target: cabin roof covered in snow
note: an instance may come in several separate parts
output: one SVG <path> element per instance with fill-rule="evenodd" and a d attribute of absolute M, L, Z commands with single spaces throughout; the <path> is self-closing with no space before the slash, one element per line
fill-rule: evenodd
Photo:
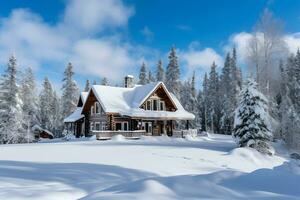
<path fill-rule="evenodd" d="M 112 113 L 119 113 L 120 115 L 124 115 L 132 117 L 162 118 L 175 119 L 190 120 L 196 118 L 193 114 L 186 111 L 182 106 L 177 98 L 173 94 L 169 93 L 163 82 L 158 82 L 154 83 L 150 83 L 145 85 L 136 85 L 132 88 L 117 87 L 109 86 L 97 85 L 93 85 L 89 92 L 93 91 L 93 92 L 103 108 L 105 112 Z M 176 111 L 153 111 L 141 109 L 140 107 L 142 104 L 161 84 L 162 86 L 171 100 L 174 104 L 177 109 Z"/>
<path fill-rule="evenodd" d="M 80 119 L 84 117 L 85 116 L 81 114 L 82 110 L 82 107 L 77 107 L 75 111 L 66 118 L 64 119 L 64 123 L 75 122 Z"/>

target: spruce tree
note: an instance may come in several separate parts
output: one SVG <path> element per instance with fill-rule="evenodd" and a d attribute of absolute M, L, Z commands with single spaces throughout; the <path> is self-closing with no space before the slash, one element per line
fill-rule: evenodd
<path fill-rule="evenodd" d="M 91 86 L 90 85 L 90 81 L 88 80 L 86 80 L 86 82 L 84 90 L 86 92 L 88 92 Z"/>
<path fill-rule="evenodd" d="M 108 81 L 106 77 L 102 77 L 104 78 L 101 80 L 101 85 L 107 86 L 108 85 Z"/>
<path fill-rule="evenodd" d="M 207 113 L 207 119 L 208 127 L 212 132 L 219 133 L 220 128 L 221 110 L 220 100 L 219 85 L 219 78 L 218 74 L 216 70 L 216 66 L 215 62 L 213 62 L 209 76 L 207 87 L 207 110 L 206 115 Z"/>
<path fill-rule="evenodd" d="M 233 126 L 233 120 L 234 118 L 233 113 L 236 106 L 233 101 L 232 97 L 235 96 L 232 94 L 236 92 L 234 88 L 235 86 L 233 78 L 234 77 L 232 73 L 233 72 L 231 62 L 231 58 L 229 53 L 227 53 L 225 61 L 224 66 L 222 69 L 222 73 L 220 79 L 220 95 L 222 107 L 221 108 L 221 121 L 220 123 L 221 133 L 227 134 L 231 134 L 231 133 Z"/>
<path fill-rule="evenodd" d="M 148 73 L 148 83 L 155 82 L 155 79 L 153 75 L 152 74 L 151 70 L 149 70 Z"/>
<path fill-rule="evenodd" d="M 1 79 L 0 92 L 1 90 L 0 101 L 0 143 L 18 143 L 28 141 L 25 139 L 28 139 L 24 127 L 25 127 L 24 118 L 22 110 L 22 102 L 20 96 L 19 89 L 17 83 L 17 61 L 15 57 L 11 56 L 8 63 L 7 67 Z"/>
<path fill-rule="evenodd" d="M 38 124 L 38 101 L 37 88 L 35 78 L 33 72 L 31 68 L 27 68 L 25 71 L 21 80 L 20 91 L 20 95 L 22 102 L 22 107 L 23 113 L 28 121 L 27 126 L 29 123 L 29 127 L 28 127 L 31 131 L 31 127 L 36 124 Z"/>
<path fill-rule="evenodd" d="M 203 129 L 201 130 L 205 131 L 208 131 L 208 115 L 207 111 L 208 113 L 209 103 L 210 103 L 208 97 L 208 80 L 207 73 L 205 73 L 203 83 L 202 85 L 203 89 L 202 95 L 203 101 L 203 118 L 202 122 L 204 123 L 202 125 Z"/>
<path fill-rule="evenodd" d="M 39 115 L 41 127 L 50 131 L 52 130 L 53 126 L 52 122 L 53 114 L 53 108 L 52 104 L 53 100 L 53 94 L 54 92 L 51 84 L 48 78 L 46 77 L 45 77 L 43 82 L 42 89 L 39 96 Z"/>
<path fill-rule="evenodd" d="M 172 47 L 168 57 L 169 59 L 169 63 L 167 67 L 166 74 L 166 85 L 169 91 L 174 94 L 177 98 L 180 98 L 181 83 L 180 80 L 180 70 L 178 62 L 178 58 L 176 54 L 176 50 L 175 47 Z"/>
<path fill-rule="evenodd" d="M 246 82 L 244 87 L 241 93 L 239 104 L 235 114 L 234 129 L 233 136 L 236 140 L 238 145 L 241 147 L 250 147 L 254 148 L 263 153 L 273 154 L 273 148 L 267 143 L 272 140 L 272 135 L 269 124 L 270 122 L 270 118 L 267 109 L 267 99 L 263 94 L 258 91 L 257 87 L 257 83 L 250 77 Z"/>
<path fill-rule="evenodd" d="M 156 80 L 159 81 L 164 82 L 165 80 L 165 74 L 164 69 L 162 64 L 162 60 L 159 60 L 157 65 Z"/>
<path fill-rule="evenodd" d="M 62 107 L 62 111 L 61 109 L 62 114 L 61 114 L 63 118 L 67 117 L 69 115 L 75 110 L 77 106 L 77 102 L 79 94 L 79 90 L 76 83 L 73 79 L 74 74 L 73 69 L 73 67 L 71 63 L 69 63 L 66 68 L 64 72 L 63 84 L 62 89 L 62 101 L 61 99 Z"/>
<path fill-rule="evenodd" d="M 143 62 L 140 69 L 139 78 L 138 84 L 143 85 L 144 85 L 148 83 L 147 76 L 147 71 L 145 63 Z"/>

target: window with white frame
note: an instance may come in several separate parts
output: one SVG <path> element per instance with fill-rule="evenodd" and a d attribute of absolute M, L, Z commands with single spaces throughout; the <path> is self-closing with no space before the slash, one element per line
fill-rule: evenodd
<path fill-rule="evenodd" d="M 94 106 L 91 106 L 91 114 L 94 114 Z"/>
<path fill-rule="evenodd" d="M 97 102 L 95 102 L 95 114 L 100 114 L 101 112 L 101 108 L 99 103 Z"/>
<path fill-rule="evenodd" d="M 101 125 L 101 130 L 106 130 L 107 126 L 106 122 L 102 122 Z"/>
<path fill-rule="evenodd" d="M 148 100 L 146 103 L 146 110 L 152 110 L 151 107 L 152 107 L 151 104 L 151 100 Z"/>
<path fill-rule="evenodd" d="M 160 110 L 163 111 L 165 110 L 165 102 L 164 101 L 160 101 Z"/>
<path fill-rule="evenodd" d="M 90 130 L 93 131 L 94 129 L 94 125 L 92 121 L 90 124 Z"/>
<path fill-rule="evenodd" d="M 152 102 L 153 106 L 152 106 L 154 111 L 157 111 L 158 109 L 158 100 L 154 99 Z"/>
<path fill-rule="evenodd" d="M 100 122 L 95 122 L 95 123 L 94 127 L 95 125 L 94 130 L 99 131 L 100 131 Z"/>

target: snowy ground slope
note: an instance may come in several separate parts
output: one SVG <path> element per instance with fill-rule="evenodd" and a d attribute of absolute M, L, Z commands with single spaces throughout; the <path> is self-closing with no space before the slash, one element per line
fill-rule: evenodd
<path fill-rule="evenodd" d="M 124 140 L 120 137 L 110 141 L 77 141 L 14 145 L 0 145 L 0 199 L 59 199 L 155 199 L 250 199 L 300 199 L 300 192 L 299 188 L 300 176 L 299 163 L 285 159 L 286 152 L 279 143 L 275 145 L 280 154 L 272 157 L 262 155 L 251 149 L 234 149 L 235 145 L 230 136 L 210 135 L 211 136 L 188 140 L 182 139 L 173 139 L 165 137 L 148 137 L 138 140 Z"/>

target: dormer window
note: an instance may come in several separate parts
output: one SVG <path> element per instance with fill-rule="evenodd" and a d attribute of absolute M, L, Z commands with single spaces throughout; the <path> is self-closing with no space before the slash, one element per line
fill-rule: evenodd
<path fill-rule="evenodd" d="M 160 110 L 163 111 L 165 110 L 165 102 L 164 101 L 160 101 Z"/>
<path fill-rule="evenodd" d="M 158 110 L 158 100 L 153 100 L 153 110 L 156 111 Z"/>
<path fill-rule="evenodd" d="M 146 110 L 153 110 L 151 109 L 152 105 L 151 107 L 151 101 L 149 99 L 146 103 Z"/>
<path fill-rule="evenodd" d="M 94 106 L 91 106 L 91 114 L 94 114 Z"/>
<path fill-rule="evenodd" d="M 95 114 L 100 114 L 101 112 L 101 108 L 99 103 L 97 102 L 95 102 Z"/>

